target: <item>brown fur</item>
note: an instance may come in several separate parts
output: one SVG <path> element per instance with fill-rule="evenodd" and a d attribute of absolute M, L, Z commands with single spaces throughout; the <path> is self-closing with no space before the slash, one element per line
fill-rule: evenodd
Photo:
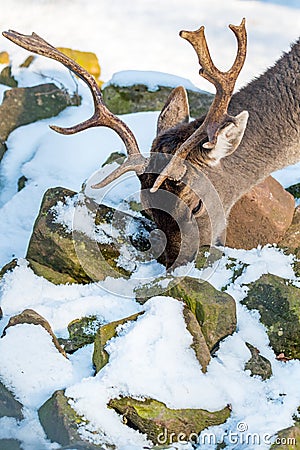
<path fill-rule="evenodd" d="M 233 96 L 229 106 L 229 113 L 235 115 L 244 110 L 249 111 L 249 121 L 242 141 L 238 149 L 230 155 L 222 159 L 217 166 L 211 167 L 205 164 L 207 150 L 203 148 L 201 144 L 190 153 L 187 159 L 202 171 L 209 179 L 219 196 L 227 219 L 232 207 L 242 195 L 274 171 L 300 161 L 300 38 L 292 47 L 289 53 L 283 54 L 276 64 Z M 179 204 L 175 200 L 173 205 L 169 205 L 171 215 L 157 210 L 150 211 L 159 228 L 164 231 L 168 239 L 165 258 L 169 266 L 173 264 L 178 254 L 182 239 L 177 225 L 188 217 L 181 217 L 177 209 Z M 157 136 L 152 145 L 152 152 L 174 154 L 177 149 L 199 126 L 203 122 L 204 116 L 190 123 L 181 123 Z M 190 207 L 187 189 L 196 173 L 192 171 L 185 176 L 185 183 L 166 180 L 161 188 L 173 193 L 179 199 L 184 199 Z M 210 209 L 210 215 L 205 211 L 197 217 L 200 234 L 200 244 L 211 244 L 212 235 L 210 229 L 214 214 L 213 209 Z M 151 189 L 156 178 L 154 174 L 140 175 L 142 189 Z M 209 197 L 206 187 L 202 190 L 201 185 L 197 194 L 206 204 Z M 154 194 L 144 193 L 144 202 L 150 210 Z M 167 163 L 166 161 L 156 169 L 159 173 Z M 219 232 L 220 236 L 224 230 L 221 225 Z M 193 255 L 186 254 L 189 260 Z M 195 194 L 191 192 L 190 196 L 194 198 Z"/>

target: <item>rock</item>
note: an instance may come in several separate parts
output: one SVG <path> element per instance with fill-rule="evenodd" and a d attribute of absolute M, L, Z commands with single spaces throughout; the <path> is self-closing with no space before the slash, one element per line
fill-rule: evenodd
<path fill-rule="evenodd" d="M 11 132 L 18 127 L 24 125 L 43 119 L 55 116 L 65 109 L 66 107 L 79 104 L 79 97 L 76 95 L 72 98 L 65 90 L 58 88 L 54 83 L 49 83 L 36 86 L 23 88 L 15 88 L 5 91 L 4 95 L 3 102 L 0 106 L 0 142 L 2 143 L 0 147 L 0 161 L 6 149 L 4 144 Z"/>
<path fill-rule="evenodd" d="M 14 398 L 13 394 L 0 382 L 0 418 L 5 416 L 12 417 L 18 420 L 23 420 L 23 416 L 22 409 L 23 405 L 18 401 Z M 2 449 L 1 445 L 0 448 Z"/>
<path fill-rule="evenodd" d="M 286 192 L 287 191 L 295 197 L 293 198 L 300 198 L 300 183 L 296 183 L 298 184 L 295 184 L 287 188 L 286 187 Z"/>
<path fill-rule="evenodd" d="M 299 288 L 289 284 L 286 280 L 273 275 L 268 274 L 263 276 L 255 282 L 249 285 L 248 295 L 241 303 L 245 305 L 250 309 L 255 309 L 259 311 L 261 318 L 261 322 L 265 325 L 271 346 L 277 355 L 282 354 L 288 358 L 300 358 L 300 292 Z"/>
<path fill-rule="evenodd" d="M 1 337 L 4 337 L 8 328 L 20 324 L 24 324 L 24 323 L 37 325 L 41 326 L 51 335 L 53 343 L 57 349 L 62 355 L 66 357 L 66 353 L 60 345 L 57 338 L 54 334 L 48 321 L 35 311 L 31 309 L 25 309 L 23 312 L 10 318 L 8 323 L 4 329 Z"/>
<path fill-rule="evenodd" d="M 3 316 L 3 312 L 1 306 L 0 308 L 0 318 L 1 320 Z"/>
<path fill-rule="evenodd" d="M 95 53 L 77 50 L 72 49 L 63 47 L 58 47 L 58 50 L 71 58 L 79 64 L 84 68 L 92 75 L 93 75 L 97 82 L 100 87 L 104 83 L 99 79 L 101 72 L 100 64 L 97 57 Z"/>
<path fill-rule="evenodd" d="M 284 450 L 299 450 L 300 436 L 300 424 L 299 422 L 295 425 L 285 429 L 278 432 L 276 437 L 275 442 L 271 447 L 271 449 Z"/>
<path fill-rule="evenodd" d="M 36 58 L 36 56 L 34 55 L 29 55 L 25 60 L 24 62 L 20 64 L 20 68 L 28 68 Z"/>
<path fill-rule="evenodd" d="M 162 294 L 161 280 L 154 282 L 149 286 L 145 286 L 135 291 L 137 301 L 142 304 L 154 295 L 164 295 L 173 297 L 184 302 L 195 316 L 200 326 L 210 352 L 214 350 L 220 341 L 234 332 L 236 328 L 236 307 L 234 299 L 227 293 L 218 291 L 211 285 L 207 282 L 202 282 L 190 277 L 185 277 L 181 282 L 172 282 L 172 278 L 170 285 L 166 288 Z"/>
<path fill-rule="evenodd" d="M 22 450 L 23 448 L 22 446 L 21 448 L 21 444 L 18 440 L 12 439 L 0 439 L 0 449 L 3 450 Z"/>
<path fill-rule="evenodd" d="M 295 210 L 293 219 L 292 223 L 286 232 L 283 238 L 278 245 L 285 250 L 286 253 L 293 253 L 295 256 L 294 269 L 296 274 L 300 277 L 300 205 Z"/>
<path fill-rule="evenodd" d="M 124 213 L 118 213 L 112 208 L 102 205 L 95 204 L 91 199 L 85 198 L 80 203 L 75 192 L 60 187 L 50 189 L 45 193 L 39 214 L 36 220 L 26 256 L 35 273 L 46 278 L 55 284 L 68 283 L 86 283 L 103 280 L 108 276 L 116 277 L 123 276 L 129 276 L 135 268 L 135 259 L 143 261 L 152 259 L 151 255 L 147 254 L 134 246 L 134 236 L 141 236 L 140 240 L 145 241 L 145 235 L 148 235 L 154 226 L 148 219 L 134 217 Z M 104 240 L 98 242 L 80 231 L 70 231 L 62 224 L 56 220 L 56 214 L 53 208 L 59 202 L 64 205 L 73 199 L 93 222 L 98 227 L 104 226 L 108 229 L 107 225 L 111 226 L 115 235 L 112 237 L 103 232 Z M 137 231 L 132 235 L 128 235 L 127 229 L 129 225 Z M 125 244 L 127 253 L 125 258 L 121 253 Z"/>
<path fill-rule="evenodd" d="M 109 357 L 108 353 L 105 350 L 105 346 L 110 339 L 117 335 L 117 331 L 116 330 L 119 325 L 122 325 L 130 321 L 135 321 L 141 313 L 137 313 L 123 319 L 112 322 L 102 326 L 99 328 L 96 334 L 94 343 L 93 362 L 97 373 L 108 363 Z"/>
<path fill-rule="evenodd" d="M 49 439 L 53 442 L 57 442 L 63 446 L 74 445 L 82 440 L 78 432 L 78 425 L 84 423 L 85 423 L 84 419 L 77 414 L 68 403 L 68 400 L 65 396 L 63 390 L 58 390 L 42 405 L 38 411 L 39 419 L 48 439 Z"/>
<path fill-rule="evenodd" d="M 126 159 L 126 155 L 124 153 L 118 152 L 114 152 L 112 153 L 111 153 L 104 163 L 103 163 L 101 167 L 105 167 L 107 165 L 111 164 L 115 162 L 117 162 L 120 164 Z"/>
<path fill-rule="evenodd" d="M 11 66 L 5 66 L 7 67 L 3 68 L 0 74 L 0 83 L 13 88 L 18 86 L 18 84 L 14 77 L 12 75 L 11 70 Z"/>
<path fill-rule="evenodd" d="M 142 84 L 134 84 L 131 86 L 120 86 L 109 82 L 103 89 L 103 98 L 106 105 L 114 114 L 124 114 L 136 112 L 151 111 L 161 111 L 169 95 L 173 88 L 162 86 L 158 86 L 158 89 L 153 91 L 149 90 L 147 86 Z M 200 91 L 187 90 L 191 114 L 192 117 L 197 117 L 206 114 L 212 102 L 214 95 L 204 91 Z"/>
<path fill-rule="evenodd" d="M 284 248 L 292 253 L 296 252 L 300 247 L 300 206 L 299 206 L 295 209 L 292 222 L 290 226 L 286 232 L 283 238 L 279 243 L 279 246 Z"/>
<path fill-rule="evenodd" d="M 21 176 L 18 180 L 18 192 L 22 190 L 25 187 L 28 180 L 26 176 L 22 175 L 24 176 Z"/>
<path fill-rule="evenodd" d="M 54 188 L 46 191 L 41 206 L 39 214 L 36 220 L 26 256 L 36 274 L 44 277 L 55 284 L 80 282 L 78 283 L 88 283 L 93 280 L 84 270 L 78 257 L 74 245 L 72 233 L 68 232 L 63 225 L 55 222 L 55 212 L 50 209 L 60 201 L 65 204 L 68 198 L 73 197 L 77 193 L 63 188 Z M 93 242 L 84 235 L 82 237 L 82 247 L 90 261 L 90 265 L 91 269 L 94 273 L 95 278 L 102 281 L 108 274 L 113 275 L 113 271 L 109 271 L 110 266 L 107 265 L 105 260 L 100 260 L 98 252 L 95 254 Z M 101 246 L 101 253 L 107 255 L 107 259 L 114 261 L 120 254 L 108 245 Z M 109 208 L 102 213 L 110 213 Z"/>
<path fill-rule="evenodd" d="M 261 245 L 278 243 L 283 237 L 288 228 L 291 224 L 293 218 L 295 203 L 293 196 L 284 190 L 284 189 L 276 180 L 269 176 L 265 181 L 257 185 L 248 193 L 243 196 L 232 208 L 228 221 L 226 241 L 227 246 L 235 248 L 251 249 Z"/>
<path fill-rule="evenodd" d="M 64 350 L 68 353 L 73 353 L 80 348 L 86 345 L 93 343 L 95 339 L 96 333 L 102 323 L 96 316 L 89 316 L 74 320 L 68 325 L 69 339 L 60 338 L 58 339 L 60 344 L 63 345 Z"/>
<path fill-rule="evenodd" d="M 124 422 L 143 433 L 155 444 L 160 444 L 167 445 L 180 440 L 195 440 L 200 432 L 204 429 L 208 427 L 222 424 L 230 417 L 230 409 L 228 406 L 219 411 L 211 412 L 200 409 L 169 409 L 165 404 L 153 399 L 147 399 L 143 401 L 134 399 L 127 397 L 110 400 L 108 406 L 123 416 Z"/>
<path fill-rule="evenodd" d="M 194 314 L 187 306 L 185 306 L 183 312 L 184 317 L 187 329 L 193 337 L 193 342 L 191 346 L 195 352 L 197 358 L 201 366 L 203 372 L 206 373 L 208 364 L 209 364 L 211 358 L 209 349 L 206 343 L 205 338 L 202 332 L 201 327 Z"/>
<path fill-rule="evenodd" d="M 3 267 L 0 271 L 0 281 L 6 273 L 13 270 L 18 264 L 18 260 L 19 259 L 15 258 L 14 259 L 5 265 Z"/>
<path fill-rule="evenodd" d="M 260 354 L 259 350 L 247 342 L 246 345 L 247 346 L 251 353 L 251 357 L 249 361 L 245 364 L 245 370 L 250 370 L 251 374 L 251 376 L 259 376 L 264 380 L 269 379 L 272 375 L 272 367 L 270 361 L 266 358 L 261 355 Z"/>
<path fill-rule="evenodd" d="M 158 279 L 149 285 L 145 285 L 135 290 L 136 299 L 140 304 L 144 304 L 149 298 L 158 295 L 170 296 L 184 302 L 186 306 L 183 311 L 183 313 L 187 328 L 193 338 L 193 342 L 192 347 L 204 373 L 206 372 L 210 359 L 210 354 L 217 350 L 219 342 L 233 333 L 236 329 L 236 307 L 234 299 L 227 293 L 218 291 L 211 285 L 207 282 L 202 282 L 190 277 L 186 277 L 179 282 L 170 276 L 163 279 Z M 162 290 L 162 286 L 167 286 L 163 289 Z"/>

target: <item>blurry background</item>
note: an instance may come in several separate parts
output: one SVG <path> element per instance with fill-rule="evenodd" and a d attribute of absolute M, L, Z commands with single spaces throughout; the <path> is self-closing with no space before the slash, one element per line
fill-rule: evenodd
<path fill-rule="evenodd" d="M 238 81 L 238 87 L 262 72 L 278 58 L 282 52 L 288 50 L 290 43 L 300 37 L 300 0 L 267 0 L 263 1 L 241 0 L 163 0 L 1 0 L 0 30 L 13 29 L 26 34 L 35 31 L 55 46 L 71 47 L 76 49 L 96 52 L 102 68 L 101 80 L 108 81 L 114 72 L 130 69 L 139 70 L 152 70 L 172 73 L 189 79 L 200 88 L 212 90 L 211 86 L 197 74 L 199 68 L 196 56 L 191 46 L 179 37 L 178 33 L 181 29 L 194 30 L 202 24 L 206 26 L 206 34 L 213 58 L 222 70 L 230 66 L 235 56 L 236 44 L 233 34 L 227 27 L 229 23 L 239 24 L 242 18 L 246 16 L 249 41 L 247 61 Z M 23 61 L 28 55 L 26 51 L 20 50 L 1 37 L 0 42 L 0 50 L 8 50 L 12 54 L 15 63 Z"/>

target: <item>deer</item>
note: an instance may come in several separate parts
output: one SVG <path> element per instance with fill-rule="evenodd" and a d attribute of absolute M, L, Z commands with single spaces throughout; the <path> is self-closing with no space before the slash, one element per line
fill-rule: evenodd
<path fill-rule="evenodd" d="M 232 67 L 226 71 L 220 71 L 214 64 L 211 58 L 203 26 L 195 31 L 181 31 L 180 36 L 189 42 L 196 52 L 201 68 L 199 74 L 213 84 L 217 92 L 207 114 L 190 121 L 188 100 L 186 90 L 180 85 L 171 92 L 158 118 L 157 134 L 153 141 L 149 156 L 143 156 L 133 133 L 120 118 L 112 114 L 104 104 L 101 91 L 93 77 L 84 69 L 36 34 L 24 35 L 14 31 L 3 32 L 4 36 L 29 51 L 57 60 L 83 80 L 89 87 L 92 93 L 95 110 L 91 118 L 77 125 L 67 128 L 51 126 L 56 132 L 68 135 L 96 126 L 109 127 L 119 135 L 127 149 L 127 160 L 92 188 L 103 188 L 127 172 L 134 171 L 141 182 L 141 199 L 143 207 L 166 237 L 166 245 L 160 260 L 168 267 L 189 262 L 194 258 L 202 245 L 224 245 L 227 218 L 234 204 L 245 194 L 275 171 L 300 161 L 300 39 L 293 44 L 289 52 L 282 55 L 274 65 L 237 92 L 233 93 L 236 81 L 245 61 L 247 49 L 247 34 L 244 18 L 239 26 L 229 25 L 237 40 L 237 53 Z"/>

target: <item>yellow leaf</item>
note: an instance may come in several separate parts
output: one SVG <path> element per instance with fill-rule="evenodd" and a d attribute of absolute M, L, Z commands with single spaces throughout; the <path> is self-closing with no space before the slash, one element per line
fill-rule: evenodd
<path fill-rule="evenodd" d="M 0 64 L 9 64 L 10 60 L 9 55 L 6 51 L 2 51 L 1 53 L 0 51 Z"/>
<path fill-rule="evenodd" d="M 57 49 L 74 60 L 84 68 L 91 74 L 95 77 L 96 81 L 100 88 L 104 81 L 99 80 L 99 78 L 101 71 L 100 65 L 97 57 L 95 53 L 76 50 L 62 47 L 58 47 Z"/>

